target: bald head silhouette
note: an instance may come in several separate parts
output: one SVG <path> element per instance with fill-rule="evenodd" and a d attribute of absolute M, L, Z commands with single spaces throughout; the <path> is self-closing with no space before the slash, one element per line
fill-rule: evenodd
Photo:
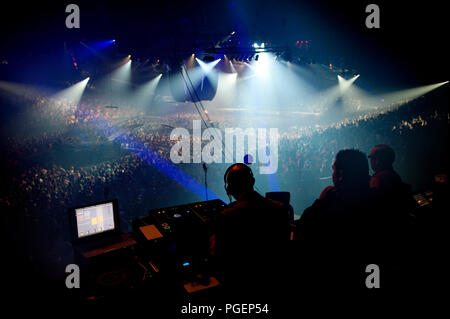
<path fill-rule="evenodd" d="M 227 194 L 232 196 L 237 199 L 242 194 L 248 193 L 252 192 L 255 181 L 252 171 L 248 165 L 241 163 L 237 163 L 230 166 L 225 173 L 224 177 L 225 187 Z"/>
<path fill-rule="evenodd" d="M 371 151 L 368 157 L 369 157 L 370 161 L 371 167 L 375 172 L 386 169 L 391 169 L 393 164 L 395 160 L 395 153 L 393 149 L 387 145 L 381 144 L 375 146 Z"/>

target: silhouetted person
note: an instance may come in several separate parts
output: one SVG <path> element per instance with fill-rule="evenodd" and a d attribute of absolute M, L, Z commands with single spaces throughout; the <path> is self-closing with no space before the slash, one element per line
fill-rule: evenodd
<path fill-rule="evenodd" d="M 224 176 L 225 188 L 228 195 L 233 197 L 237 200 L 229 205 L 231 206 L 224 210 L 214 223 L 215 234 L 211 239 L 211 250 L 216 262 L 219 280 L 227 287 L 231 289 L 236 293 L 250 290 L 254 292 L 266 288 L 270 290 L 271 285 L 280 275 L 280 268 L 286 265 L 283 261 L 284 251 L 289 240 L 289 223 L 287 210 L 283 204 L 263 197 L 253 189 L 255 181 L 250 168 L 246 164 L 238 163 L 229 167 Z"/>
<path fill-rule="evenodd" d="M 370 160 L 371 167 L 374 172 L 370 180 L 370 188 L 376 191 L 377 197 L 380 207 L 377 217 L 377 227 L 383 234 L 379 241 L 379 245 L 383 250 L 385 268 L 392 273 L 390 280 L 398 287 L 411 285 L 411 278 L 418 277 L 424 268 L 419 265 L 418 260 L 420 260 L 418 247 L 422 244 L 423 240 L 418 239 L 423 236 L 416 236 L 422 232 L 414 227 L 412 215 L 417 206 L 416 202 L 412 196 L 411 186 L 403 182 L 398 173 L 394 170 L 393 165 L 395 158 L 395 152 L 389 145 L 376 145 L 371 151 L 368 157 Z"/>
<path fill-rule="evenodd" d="M 366 155 L 358 150 L 351 149 L 339 151 L 333 164 L 333 186 L 326 187 L 312 206 L 306 209 L 297 224 L 296 231 L 297 255 L 300 277 L 300 285 L 306 289 L 315 290 L 320 293 L 330 290 L 344 291 L 350 289 L 365 288 L 365 267 L 371 263 L 376 263 L 378 254 L 372 245 L 375 241 L 374 217 L 377 211 L 375 194 L 369 187 L 369 168 Z"/>
<path fill-rule="evenodd" d="M 403 236 L 410 219 L 410 214 L 414 210 L 415 202 L 412 196 L 410 185 L 403 182 L 401 178 L 393 168 L 393 164 L 395 160 L 395 152 L 389 145 L 376 145 L 371 151 L 368 157 L 370 160 L 371 167 L 374 172 L 370 180 L 370 187 L 376 190 L 379 200 L 384 207 L 382 211 L 384 220 L 383 223 L 385 228 L 390 228 L 393 235 Z"/>
<path fill-rule="evenodd" d="M 369 156 L 371 167 L 375 173 L 370 180 L 370 187 L 376 189 L 385 193 L 393 192 L 394 190 L 402 185 L 402 181 L 399 175 L 395 172 L 393 168 L 393 164 L 395 159 L 395 152 L 390 146 L 386 145 L 376 145 L 371 151 Z"/>

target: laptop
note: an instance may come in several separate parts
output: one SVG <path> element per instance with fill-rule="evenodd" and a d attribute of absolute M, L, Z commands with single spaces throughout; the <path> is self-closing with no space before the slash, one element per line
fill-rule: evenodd
<path fill-rule="evenodd" d="M 74 248 L 81 252 L 84 257 L 93 257 L 104 253 L 131 245 L 135 243 L 135 241 L 122 235 L 120 231 L 118 201 L 119 200 L 115 199 L 84 206 L 74 207 L 69 210 L 71 229 L 71 241 Z"/>

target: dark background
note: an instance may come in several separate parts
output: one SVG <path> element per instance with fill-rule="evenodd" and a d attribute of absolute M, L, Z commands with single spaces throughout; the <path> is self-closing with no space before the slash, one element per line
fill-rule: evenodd
<path fill-rule="evenodd" d="M 196 46 L 201 48 L 209 46 L 233 31 L 243 42 L 263 41 L 281 45 L 292 45 L 298 40 L 309 40 L 315 53 L 336 63 L 341 61 L 359 71 L 362 76 L 360 80 L 376 87 L 394 89 L 447 81 L 447 62 L 448 50 L 444 44 L 446 31 L 446 12 L 443 1 L 429 1 L 418 4 L 410 1 L 374 1 L 380 7 L 381 29 L 367 29 L 365 25 L 365 8 L 372 1 L 259 1 L 225 0 L 221 1 L 77 1 L 81 12 L 81 29 L 69 29 L 65 28 L 65 8 L 70 2 L 50 2 L 40 1 L 24 3 L 18 1 L 5 3 L 0 13 L 0 58 L 5 58 L 13 65 L 20 65 L 19 69 L 10 67 L 8 77 L 19 80 L 33 82 L 51 80 L 58 68 L 58 63 L 63 63 L 62 54 L 65 43 L 69 45 L 85 41 L 100 39 L 116 39 L 118 51 L 135 56 L 169 56 L 183 50 L 189 51 Z"/>

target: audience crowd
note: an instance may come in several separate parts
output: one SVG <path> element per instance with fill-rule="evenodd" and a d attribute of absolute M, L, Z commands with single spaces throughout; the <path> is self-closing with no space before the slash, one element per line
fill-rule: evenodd
<path fill-rule="evenodd" d="M 173 127 L 191 128 L 194 115 L 179 113 L 162 117 L 149 116 L 129 108 L 104 108 L 97 99 L 85 100 L 76 107 L 65 101 L 39 96 L 26 98 L 21 102 L 27 105 L 26 132 L 5 136 L 1 142 L 3 179 L 0 197 L 0 206 L 10 212 L 23 211 L 26 217 L 38 223 L 50 221 L 63 237 L 67 239 L 67 208 L 111 198 L 119 198 L 124 221 L 129 223 L 152 208 L 175 205 L 202 199 L 186 190 L 161 172 L 173 165 L 170 160 L 170 149 L 175 142 L 168 138 Z M 353 148 L 368 154 L 374 145 L 383 144 L 390 145 L 397 154 L 395 165 L 402 178 L 415 189 L 425 187 L 434 174 L 439 173 L 447 167 L 437 159 L 442 155 L 430 146 L 430 138 L 448 133 L 449 115 L 447 107 L 438 104 L 439 99 L 425 96 L 411 101 L 405 101 L 385 110 L 354 116 L 328 126 L 291 127 L 280 130 L 279 153 L 279 165 L 276 177 L 280 190 L 291 191 L 291 202 L 297 217 L 311 204 L 325 186 L 331 184 L 332 163 L 339 150 Z M 33 154 L 42 156 L 63 145 L 82 147 L 86 145 L 102 145 L 110 143 L 127 150 L 115 159 L 103 161 L 87 166 L 79 166 L 75 156 L 72 163 L 57 164 L 50 161 L 37 163 L 33 161 Z M 208 170 L 208 187 L 224 198 L 223 185 L 223 174 L 228 164 L 212 164 Z M 202 184 L 204 180 L 204 172 L 200 164 L 177 164 L 180 168 Z M 257 169 L 253 169 L 257 181 L 263 181 L 260 191 L 270 189 Z M 219 121 L 221 127 L 227 127 L 225 121 Z M 171 196 L 161 199 L 161 192 Z M 413 161 L 422 153 L 422 160 Z"/>

